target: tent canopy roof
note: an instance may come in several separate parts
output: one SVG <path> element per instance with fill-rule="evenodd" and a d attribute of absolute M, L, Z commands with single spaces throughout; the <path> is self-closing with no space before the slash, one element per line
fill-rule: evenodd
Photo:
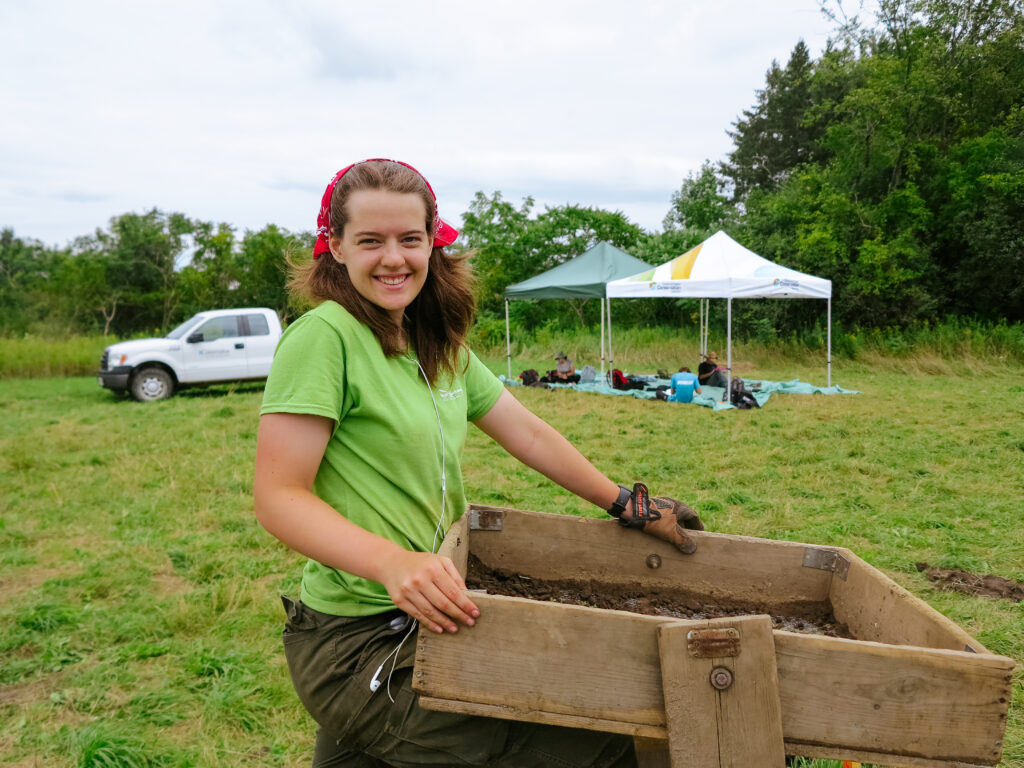
<path fill-rule="evenodd" d="M 651 270 L 652 266 L 603 241 L 595 245 L 579 256 L 527 280 L 507 287 L 504 294 L 507 299 L 596 298 L 605 297 L 606 283 L 645 270 Z"/>
<path fill-rule="evenodd" d="M 666 297 L 725 298 L 817 298 L 826 299 L 831 297 L 831 281 L 784 267 L 768 260 L 745 248 L 720 230 L 686 253 L 654 268 L 611 282 L 607 286 L 607 296 L 621 298 Z"/>

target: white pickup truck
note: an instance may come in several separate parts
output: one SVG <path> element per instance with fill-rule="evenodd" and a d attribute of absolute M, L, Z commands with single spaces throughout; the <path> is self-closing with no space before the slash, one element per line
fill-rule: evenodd
<path fill-rule="evenodd" d="M 185 321 L 163 338 L 151 338 L 126 341 L 109 346 L 103 352 L 98 379 L 100 386 L 118 392 L 128 391 L 137 401 L 149 401 L 169 398 L 177 389 L 231 381 L 261 380 L 268 376 L 276 346 L 283 330 L 276 312 L 266 308 L 245 308 L 202 312 Z"/>

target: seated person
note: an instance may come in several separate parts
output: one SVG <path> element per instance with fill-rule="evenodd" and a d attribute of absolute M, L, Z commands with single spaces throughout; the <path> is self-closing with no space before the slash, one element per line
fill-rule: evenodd
<path fill-rule="evenodd" d="M 700 363 L 697 375 L 700 385 L 712 386 L 725 388 L 727 385 L 727 381 L 724 370 L 718 366 L 717 355 L 715 352 L 711 351 L 704 356 L 704 361 Z"/>
<path fill-rule="evenodd" d="M 547 372 L 546 380 L 552 383 L 578 383 L 580 379 L 580 375 L 575 373 L 575 369 L 572 361 L 568 359 L 564 352 L 559 351 L 556 357 L 556 368 Z"/>
<path fill-rule="evenodd" d="M 679 371 L 671 377 L 672 394 L 667 399 L 673 402 L 687 403 L 692 402 L 694 393 L 700 394 L 701 390 L 700 383 L 697 375 L 693 374 L 688 367 L 682 366 Z"/>

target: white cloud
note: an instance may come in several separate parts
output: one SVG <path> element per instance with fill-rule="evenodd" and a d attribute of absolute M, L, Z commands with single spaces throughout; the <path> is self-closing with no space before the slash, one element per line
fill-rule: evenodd
<path fill-rule="evenodd" d="M 88 3 L 44 1 L 0 9 L 0 100 L 7 116 L 0 122 L 0 226 L 13 227 L 17 235 L 59 245 L 104 225 L 112 215 L 154 207 L 253 229 L 272 222 L 294 230 L 312 228 L 322 188 L 337 168 L 366 156 L 394 156 L 416 165 L 433 182 L 446 218 L 457 221 L 476 190 L 501 190 L 509 200 L 532 194 L 540 205 L 570 202 L 621 210 L 646 228 L 658 228 L 672 193 L 705 159 L 718 160 L 730 149 L 726 129 L 752 103 L 773 58 L 784 63 L 797 40 L 804 39 L 817 56 L 831 27 L 812 0 L 620 3 L 609 0 L 497 3 L 384 1 L 375 3 L 304 2 L 144 3 L 111 0 Z"/>

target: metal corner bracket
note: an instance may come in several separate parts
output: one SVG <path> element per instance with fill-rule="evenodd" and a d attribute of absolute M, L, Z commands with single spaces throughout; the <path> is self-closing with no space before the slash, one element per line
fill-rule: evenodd
<path fill-rule="evenodd" d="M 504 510 L 496 508 L 480 507 L 471 507 L 468 512 L 470 530 L 495 531 L 499 531 L 503 530 L 503 526 Z"/>
<path fill-rule="evenodd" d="M 803 566 L 833 572 L 841 579 L 845 581 L 849 573 L 850 561 L 838 551 L 833 549 L 808 547 L 804 551 Z"/>

